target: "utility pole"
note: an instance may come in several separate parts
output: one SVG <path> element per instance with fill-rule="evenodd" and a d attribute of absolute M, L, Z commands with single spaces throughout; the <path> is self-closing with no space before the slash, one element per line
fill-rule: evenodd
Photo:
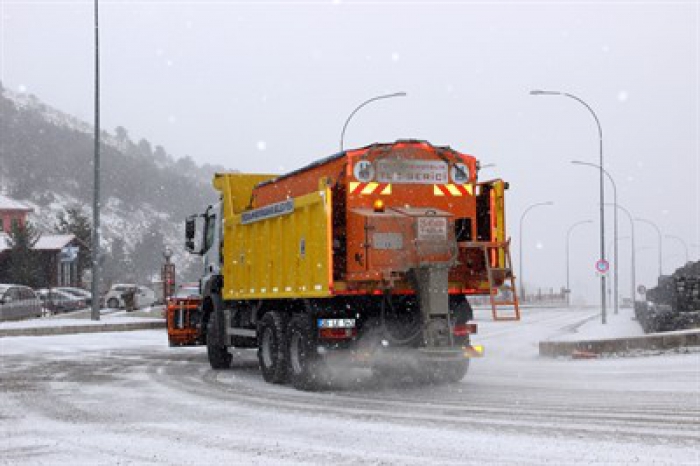
<path fill-rule="evenodd" d="M 592 223 L 592 220 L 584 220 L 575 223 L 569 227 L 567 231 L 566 242 L 566 277 L 567 299 L 567 306 L 570 306 L 570 298 L 571 294 L 570 281 L 570 238 L 572 230 L 576 227 L 584 224 L 588 224 Z"/>
<path fill-rule="evenodd" d="M 626 214 L 628 218 L 630 223 L 631 235 L 631 297 L 633 308 L 636 301 L 636 262 L 635 229 L 634 219 L 630 211 L 625 208 L 619 204 L 616 204 L 616 208 L 620 210 Z M 607 205 L 613 205 L 611 204 L 606 204 Z"/>
<path fill-rule="evenodd" d="M 660 228 L 653 222 L 649 220 L 641 218 L 635 218 L 634 220 L 638 222 L 645 223 L 651 226 L 656 230 L 658 238 L 658 273 L 660 278 L 663 274 L 662 270 L 663 266 L 662 260 L 663 256 L 663 252 L 662 250 L 663 246 L 662 241 L 662 234 Z"/>
<path fill-rule="evenodd" d="M 529 94 L 537 96 L 545 95 L 552 96 L 561 96 L 569 98 L 576 101 L 585 107 L 589 112 L 595 121 L 598 130 L 599 142 L 599 185 L 600 197 L 599 201 L 600 219 L 600 260 L 604 262 L 606 258 L 605 251 L 605 234 L 604 195 L 604 179 L 603 138 L 603 133 L 599 118 L 590 105 L 580 98 L 572 94 L 558 91 L 532 90 Z M 601 312 L 602 324 L 607 324 L 606 301 L 606 273 L 601 274 Z"/>
<path fill-rule="evenodd" d="M 100 298 L 99 294 L 100 266 L 99 260 L 101 253 L 99 244 L 100 240 L 100 138 L 100 91 L 99 86 L 100 82 L 99 75 L 99 0 L 94 0 L 94 12 L 95 76 L 95 91 L 94 138 L 94 162 L 93 211 L 92 254 L 92 280 L 91 287 L 92 299 L 91 320 L 100 320 Z"/>
<path fill-rule="evenodd" d="M 614 252 L 613 275 L 614 299 L 614 313 L 618 315 L 619 309 L 619 288 L 618 284 L 619 280 L 619 275 L 618 270 L 619 265 L 618 252 L 618 220 L 617 209 L 616 207 L 618 203 L 617 198 L 617 190 L 615 181 L 608 171 L 596 164 L 579 161 L 571 161 L 572 164 L 594 167 L 599 170 L 602 169 L 603 172 L 607 177 L 613 188 L 613 196 L 614 216 L 613 223 L 614 221 Z"/>
<path fill-rule="evenodd" d="M 531 210 L 539 206 L 549 206 L 553 205 L 553 201 L 546 201 L 533 204 L 527 207 L 521 215 L 519 223 L 519 271 L 518 278 L 520 282 L 520 291 L 521 297 L 524 301 L 526 299 L 524 282 L 523 277 L 523 222 L 527 213 Z"/>
<path fill-rule="evenodd" d="M 340 140 L 340 152 L 342 153 L 344 150 L 344 138 L 347 127 L 350 121 L 357 112 L 362 108 L 370 103 L 378 100 L 396 97 L 404 97 L 407 95 L 406 92 L 399 92 L 390 94 L 377 96 L 367 100 L 362 103 L 353 110 L 346 120 L 342 129 Z"/>

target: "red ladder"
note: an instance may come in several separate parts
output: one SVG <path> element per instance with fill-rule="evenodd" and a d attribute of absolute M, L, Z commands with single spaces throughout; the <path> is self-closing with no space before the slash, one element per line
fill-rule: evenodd
<path fill-rule="evenodd" d="M 485 264 L 489 285 L 489 292 L 493 320 L 498 321 L 516 321 L 520 320 L 520 314 L 519 303 L 515 281 L 515 277 L 512 269 L 512 261 L 510 251 L 510 239 L 504 242 L 477 242 L 472 244 L 483 251 Z M 497 300 L 499 288 L 495 282 L 503 283 L 510 280 L 510 299 L 505 299 Z M 498 315 L 498 306 L 513 306 L 514 313 L 510 315 Z M 502 252 L 503 264 L 499 264 L 499 260 Z M 503 266 L 501 267 L 494 267 L 492 262 Z"/>

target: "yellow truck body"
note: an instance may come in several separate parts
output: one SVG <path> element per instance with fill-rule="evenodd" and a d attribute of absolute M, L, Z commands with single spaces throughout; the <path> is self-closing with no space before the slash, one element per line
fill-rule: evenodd
<path fill-rule="evenodd" d="M 223 299 L 230 300 L 289 298 L 318 298 L 331 296 L 333 261 L 331 244 L 331 191 L 322 183 L 317 191 L 258 209 L 248 209 L 255 201 L 250 197 L 254 186 L 275 176 L 254 174 L 216 174 L 213 185 L 220 192 L 223 202 Z"/>

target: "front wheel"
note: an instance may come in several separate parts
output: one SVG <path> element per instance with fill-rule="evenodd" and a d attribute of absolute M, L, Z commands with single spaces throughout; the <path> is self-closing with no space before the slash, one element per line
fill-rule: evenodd
<path fill-rule="evenodd" d="M 315 342 L 311 320 L 305 315 L 296 315 L 289 322 L 288 342 L 289 354 L 289 377 L 292 384 L 295 388 L 303 390 L 317 390 L 328 384 L 324 360 L 316 351 Z"/>
<path fill-rule="evenodd" d="M 207 351 L 210 364 L 213 369 L 226 369 L 231 367 L 232 356 L 228 351 L 227 347 L 222 345 L 218 344 L 217 338 L 207 338 Z M 221 317 L 221 312 L 213 312 L 208 323 L 208 334 L 212 335 L 219 330 L 219 320 Z"/>
<path fill-rule="evenodd" d="M 288 350 L 286 320 L 284 315 L 277 312 L 268 312 L 261 320 L 258 331 L 258 357 L 259 363 L 264 380 L 269 383 L 274 383 L 281 384 L 286 382 L 288 377 Z"/>
<path fill-rule="evenodd" d="M 118 309 L 119 307 L 119 300 L 115 298 L 110 298 L 107 302 L 107 307 L 111 309 Z"/>

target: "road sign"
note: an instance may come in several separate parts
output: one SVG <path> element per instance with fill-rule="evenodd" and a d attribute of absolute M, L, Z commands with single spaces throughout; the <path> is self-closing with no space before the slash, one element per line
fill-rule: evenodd
<path fill-rule="evenodd" d="M 596 262 L 595 267 L 597 272 L 601 274 L 606 274 L 609 270 L 609 262 L 603 259 L 601 259 Z"/>
<path fill-rule="evenodd" d="M 78 255 L 79 249 L 78 247 L 65 247 L 61 249 L 59 254 L 60 262 L 71 262 L 75 261 Z"/>

